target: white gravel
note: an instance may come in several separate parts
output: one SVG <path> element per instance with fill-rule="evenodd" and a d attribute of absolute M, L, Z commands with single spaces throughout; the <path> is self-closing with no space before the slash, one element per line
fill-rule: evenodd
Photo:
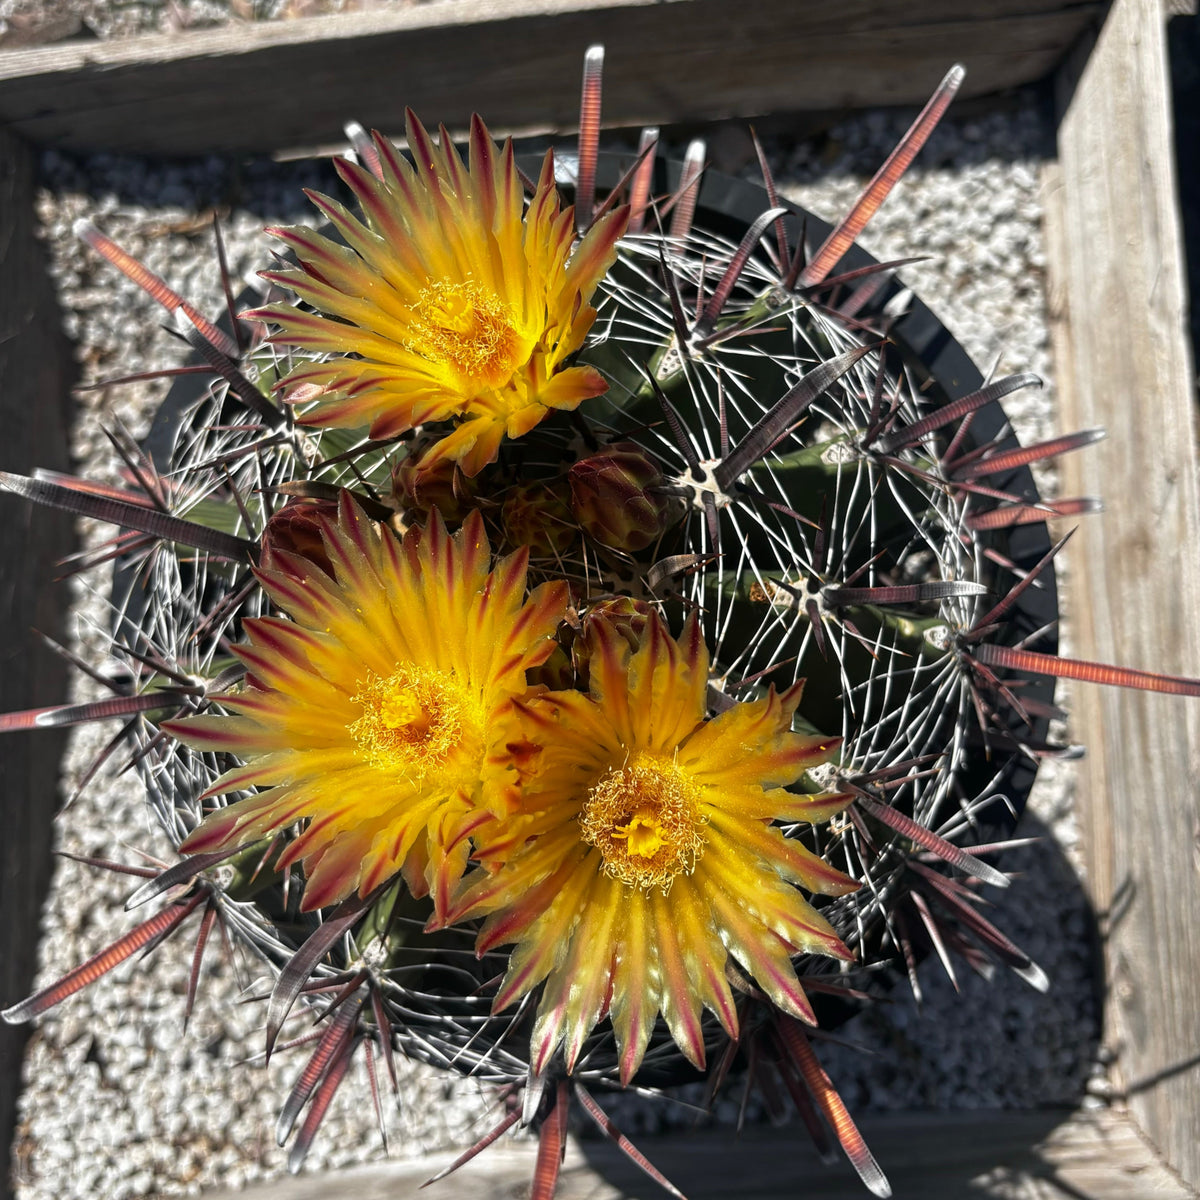
<path fill-rule="evenodd" d="M 111 0 L 0 0 L 0 48 L 9 48 L 57 42 L 66 39 L 116 39 L 140 34 L 171 33 L 233 23 L 271 21 L 398 5 L 407 6 L 420 0 L 130 0 L 116 4 Z"/>
<path fill-rule="evenodd" d="M 180 1032 L 191 946 L 185 937 L 78 995 L 39 1023 L 28 1050 L 17 1140 L 17 1186 L 22 1200 L 182 1194 L 279 1175 L 285 1158 L 272 1139 L 276 1111 L 301 1058 L 279 1054 L 268 1072 L 244 1062 L 259 1050 L 262 1008 L 241 1003 L 250 960 L 231 965 L 213 942 L 191 1027 Z M 1004 972 L 988 987 L 962 967 L 958 996 L 932 963 L 923 968 L 924 1008 L 914 1005 L 905 985 L 841 1033 L 869 1047 L 872 1057 L 831 1045 L 821 1051 L 848 1102 L 856 1108 L 1029 1106 L 1075 1102 L 1092 1072 L 1097 1025 L 1086 903 L 1064 854 L 1075 854 L 1069 771 L 1058 770 L 1038 785 L 1024 833 L 1053 833 L 1043 845 L 1014 853 L 1005 865 L 1024 874 L 999 902 L 994 920 L 1039 961 L 1054 983 L 1046 997 Z M 245 274 L 268 259 L 260 224 L 307 215 L 299 185 L 326 183 L 327 168 L 205 162 L 166 166 L 108 158 L 70 160 L 47 154 L 41 210 L 62 304 L 88 380 L 183 362 L 185 351 L 158 327 L 161 311 L 71 238 L 71 222 L 86 215 L 210 314 L 222 305 L 210 233 L 196 222 L 197 209 L 228 208 L 224 226 L 234 273 Z M 929 252 L 935 259 L 903 273 L 984 369 L 1048 371 L 1038 166 L 1050 132 L 1035 102 L 1027 96 L 1004 112 L 945 125 L 862 241 L 880 259 Z M 842 212 L 904 127 L 892 114 L 867 113 L 812 144 L 772 146 L 786 194 L 828 218 Z M 59 863 L 45 916 L 39 985 L 49 982 L 133 923 L 122 911 L 126 882 L 64 860 Z M 164 854 L 163 837 L 151 828 L 137 779 L 106 776 L 92 786 L 59 820 L 58 845 L 73 852 L 136 861 L 132 847 Z M 475 1085 L 413 1066 L 406 1069 L 401 1109 L 387 1101 L 392 1153 L 415 1154 L 461 1141 L 487 1105 Z M 118 418 L 141 436 L 165 387 L 151 384 L 89 393 L 81 404 L 73 444 L 82 472 L 112 479 L 117 464 L 97 426 Z M 364 1076 L 347 1079 L 310 1156 L 308 1169 L 373 1161 L 382 1155 Z M 77 586 L 78 649 L 94 657 L 103 641 L 104 601 Z M 1012 406 L 1024 440 L 1048 436 L 1053 426 L 1052 388 Z M 112 730 L 82 729 L 72 739 L 63 783 L 67 793 Z M 648 1108 L 638 1124 L 660 1124 L 664 1106 Z"/>

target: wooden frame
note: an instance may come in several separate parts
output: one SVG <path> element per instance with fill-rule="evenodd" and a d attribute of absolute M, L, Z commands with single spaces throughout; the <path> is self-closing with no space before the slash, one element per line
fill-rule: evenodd
<path fill-rule="evenodd" d="M 69 44 L 0 54 L 0 122 L 28 140 L 78 148 L 164 155 L 270 151 L 342 141 L 341 127 L 349 117 L 392 133 L 403 130 L 405 105 L 454 129 L 465 128 L 472 110 L 487 114 L 489 125 L 510 130 L 571 128 L 577 117 L 579 63 L 588 44 L 606 42 L 605 119 L 614 124 L 664 123 L 816 108 L 923 103 L 951 61 L 969 64 L 965 95 L 985 94 L 1045 77 L 1103 8 L 1103 0 L 844 0 L 835 5 L 790 0 L 739 0 L 734 14 L 728 0 L 433 0 L 425 5 L 385 7 L 363 13 L 102 43 Z"/>
<path fill-rule="evenodd" d="M 1050 302 L 1062 421 L 1067 428 L 1107 427 L 1115 436 L 1065 463 L 1067 493 L 1103 495 L 1108 509 L 1101 521 L 1085 522 L 1072 548 L 1077 656 L 1183 675 L 1200 676 L 1200 491 L 1197 480 L 1194 372 L 1189 349 L 1182 245 L 1174 171 L 1164 7 L 1159 0 L 1117 0 L 1098 38 L 1079 47 L 1057 77 L 1059 159 L 1046 188 Z M 1200 828 L 1200 707 L 1165 697 L 1112 689 L 1076 687 L 1072 723 L 1091 751 L 1079 774 L 1078 810 L 1085 833 L 1089 891 L 1105 936 L 1108 995 L 1106 1032 L 1131 1114 L 1175 1170 L 1193 1187 L 1200 1186 L 1200 879 L 1196 866 Z"/>
<path fill-rule="evenodd" d="M 484 111 L 497 130 L 571 126 L 581 51 L 594 40 L 608 43 L 604 113 L 614 124 L 665 123 L 726 116 L 920 101 L 953 58 L 967 62 L 969 95 L 1057 75 L 1059 158 L 1046 169 L 1049 296 L 1064 428 L 1107 424 L 1118 437 L 1069 460 L 1068 492 L 1105 495 L 1109 512 L 1084 528 L 1072 549 L 1076 656 L 1200 675 L 1200 542 L 1193 378 L 1185 334 L 1180 232 L 1175 215 L 1162 0 L 1097 0 L 848 0 L 835 6 L 776 0 L 741 0 L 734 19 L 725 0 L 433 0 L 426 5 L 177 36 L 0 52 L 0 124 L 33 143 L 167 155 L 286 149 L 336 140 L 346 116 L 396 132 L 402 125 L 401 101 L 461 128 L 472 108 Z M 1031 1114 L 996 1114 L 964 1123 L 959 1134 L 997 1168 L 1012 1164 L 1012 1136 L 1069 1149 L 1075 1175 L 1033 1173 L 1029 1193 L 1041 1196 L 1187 1196 L 1200 1184 L 1200 921 L 1200 876 L 1195 867 L 1200 819 L 1200 708 L 1190 702 L 1074 687 L 1073 732 L 1093 750 L 1079 784 L 1091 894 L 1106 923 L 1109 1043 L 1116 1049 L 1130 1116 L 1180 1178 L 1157 1167 L 1128 1120 L 1116 1111 L 1046 1124 Z M 0 405 L 39 413 L 68 393 L 66 346 L 43 345 L 29 358 L 30 305 L 47 328 L 45 280 L 34 250 L 28 153 L 0 129 L 0 159 L 10 165 L 4 211 L 8 237 L 0 262 L 0 315 L 23 336 L 0 338 Z M 896 1141 L 900 1162 L 922 1161 L 921 1194 L 939 1196 L 937 1166 L 945 1160 L 946 1118 L 865 1121 L 869 1138 Z M 44 765 L 8 756 L 3 804 L 49 794 Z M 50 418 L 21 452 L 25 462 L 52 463 L 61 452 L 61 428 Z M 36 865 L 15 911 L 33 915 L 40 877 Z M 860 1194 L 833 1174 L 813 1195 Z M 13 1094 L 13 1067 L 1 1062 L 0 1095 Z M 44 845 L 50 808 L 29 834 Z M 38 702 L 6 692 L 5 708 Z M 398 1166 L 390 1195 L 408 1195 Z M 19 591 L 32 594 L 33 569 L 22 573 Z M 6 689 L 30 685 L 10 671 Z"/>
<path fill-rule="evenodd" d="M 34 462 L 52 469 L 68 469 L 67 435 L 75 370 L 40 243 L 36 239 L 33 206 L 33 158 L 27 147 L 0 127 L 0 385 L 0 410 L 6 434 L 0 440 L 0 469 L 26 471 Z M 9 738 L 0 757 L 0 908 L 0 996 L 26 995 L 33 983 L 40 929 L 38 918 L 50 884 L 52 831 L 59 760 L 65 747 L 65 732 Z M 0 712 L 61 703 L 69 683 L 65 661 L 32 644 L 31 627 L 60 638 L 68 598 L 66 588 L 54 582 L 58 562 L 73 546 L 73 521 L 63 512 L 29 514 L 13 506 L 6 509 L 0 524 L 0 560 L 3 564 L 3 618 L 0 622 Z M 8 1195 L 7 1148 L 12 1138 L 27 1029 L 0 1025 L 0 1195 Z"/>
<path fill-rule="evenodd" d="M 1174 1179 L 1128 1122 L 1112 1111 L 1072 1114 L 1056 1110 L 1024 1112 L 905 1113 L 865 1118 L 860 1126 L 876 1157 L 885 1164 L 895 1197 L 911 1200 L 961 1200 L 965 1197 L 1046 1200 L 1187 1200 L 1193 1193 Z M 754 1127 L 739 1135 L 729 1128 L 641 1141 L 657 1167 L 691 1200 L 781 1200 L 864 1200 L 868 1194 L 846 1160 L 826 1167 L 798 1126 L 781 1129 Z M 454 1160 L 454 1152 L 338 1173 L 339 1192 L 363 1200 L 503 1200 L 524 1194 L 535 1165 L 537 1145 L 531 1141 L 498 1143 L 447 1180 L 422 1191 L 423 1183 Z M 656 1200 L 666 1194 L 608 1142 L 569 1142 L 556 1193 L 557 1200 Z M 327 1200 L 328 1176 L 304 1175 L 235 1192 L 209 1192 L 204 1200 Z"/>

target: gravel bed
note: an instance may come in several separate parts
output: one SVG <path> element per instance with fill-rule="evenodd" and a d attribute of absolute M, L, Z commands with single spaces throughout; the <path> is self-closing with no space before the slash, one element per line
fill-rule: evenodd
<path fill-rule="evenodd" d="M 286 1155 L 273 1144 L 274 1117 L 303 1053 L 279 1054 L 268 1069 L 246 1063 L 260 1048 L 262 1007 L 242 1003 L 265 986 L 250 958 L 211 947 L 190 1028 L 180 1032 L 191 948 L 185 936 L 78 995 L 38 1023 L 28 1048 L 16 1146 L 17 1191 L 22 1200 L 185 1194 L 280 1175 Z M 1088 910 L 1080 889 L 1070 773 L 1060 767 L 1039 780 L 1022 833 L 1049 837 L 1005 860 L 1021 876 L 997 902 L 994 918 L 1050 974 L 1053 989 L 1043 997 L 1006 972 L 987 985 L 961 968 L 958 995 L 933 963 L 922 969 L 923 1007 L 915 1004 L 906 986 L 838 1033 L 869 1052 L 829 1044 L 821 1054 L 852 1108 L 1031 1106 L 1074 1103 L 1100 1069 L 1094 1063 L 1098 1023 Z M 262 224 L 311 218 L 299 186 L 332 187 L 329 166 L 206 161 L 170 166 L 106 157 L 75 159 L 44 155 L 41 216 L 69 333 L 78 345 L 85 381 L 184 362 L 186 350 L 160 329 L 161 311 L 71 237 L 72 221 L 86 215 L 203 309 L 215 314 L 222 304 L 209 218 L 219 208 L 233 272 L 244 277 L 269 259 Z M 1000 113 L 946 123 L 862 240 L 878 258 L 933 255 L 903 273 L 986 371 L 1048 370 L 1038 169 L 1051 133 L 1036 97 L 1025 94 Z M 904 128 L 894 113 L 867 113 L 808 143 L 776 138 L 770 148 L 785 194 L 829 218 L 842 212 Z M 39 985 L 46 984 L 133 924 L 121 908 L 128 881 L 60 859 L 45 914 Z M 474 1084 L 408 1065 L 400 1105 L 385 1096 L 391 1152 L 410 1156 L 470 1139 L 490 1099 Z M 59 849 L 136 862 L 135 849 L 164 855 L 169 849 L 150 821 L 137 779 L 106 773 L 86 790 L 59 819 Z M 166 385 L 150 383 L 83 393 L 72 445 L 82 474 L 113 479 L 119 464 L 100 431 L 101 422 L 122 421 L 136 437 L 144 433 Z M 361 1062 L 339 1093 L 305 1169 L 364 1163 L 383 1157 Z M 96 659 L 107 620 L 103 580 L 75 584 L 75 650 Z M 1052 388 L 1009 405 L 1024 441 L 1046 437 L 1053 427 Z M 77 730 L 66 760 L 64 788 L 68 795 L 112 729 Z M 621 1106 L 630 1131 L 673 1121 L 673 1105 Z M 736 1114 L 737 1097 L 721 1102 L 720 1118 Z M 80 681 L 76 695 L 93 696 L 94 686 Z M 92 544 L 105 532 L 85 529 Z"/>
<path fill-rule="evenodd" d="M 411 7 L 426 0 L 123 0 L 119 4 L 109 0 L 0 0 L 0 48 L 8 49 L 67 40 L 116 39 L 142 34 L 170 34 L 222 25 L 284 20 L 390 7 Z"/>

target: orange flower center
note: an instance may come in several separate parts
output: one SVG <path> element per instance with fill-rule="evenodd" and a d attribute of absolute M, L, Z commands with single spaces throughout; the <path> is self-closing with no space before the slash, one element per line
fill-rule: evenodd
<path fill-rule="evenodd" d="M 692 872 L 704 845 L 698 788 L 671 760 L 641 753 L 621 767 L 610 769 L 591 787 L 579 818 L 585 841 L 601 850 L 606 874 L 630 886 L 646 890 L 658 886 L 666 893 L 676 875 Z"/>
<path fill-rule="evenodd" d="M 403 665 L 387 678 L 371 675 L 351 700 L 363 706 L 363 714 L 347 728 L 365 758 L 375 767 L 420 783 L 431 772 L 443 768 L 454 749 L 473 741 L 476 727 L 469 695 L 455 675 L 437 670 Z"/>
<path fill-rule="evenodd" d="M 409 349 L 433 362 L 444 364 L 466 379 L 494 387 L 503 386 L 523 360 L 521 336 L 514 327 L 512 310 L 500 298 L 474 281 L 452 282 L 443 279 L 424 288 L 415 305 Z"/>

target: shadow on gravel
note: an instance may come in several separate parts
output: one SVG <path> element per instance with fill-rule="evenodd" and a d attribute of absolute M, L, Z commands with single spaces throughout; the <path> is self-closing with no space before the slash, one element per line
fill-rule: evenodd
<path fill-rule="evenodd" d="M 1178 195 L 1185 248 L 1186 284 L 1190 298 L 1190 328 L 1194 366 L 1200 374 L 1200 14 L 1174 16 L 1167 23 L 1167 40 L 1172 89 Z"/>

